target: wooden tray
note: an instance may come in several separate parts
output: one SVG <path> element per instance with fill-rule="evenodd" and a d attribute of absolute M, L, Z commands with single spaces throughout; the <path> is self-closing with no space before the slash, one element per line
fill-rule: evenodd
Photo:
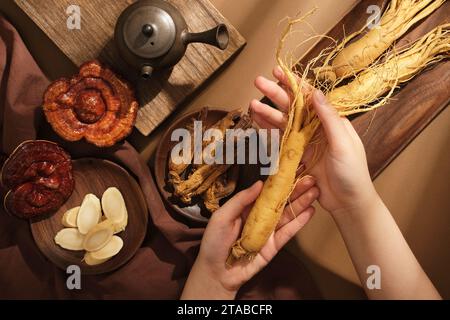
<path fill-rule="evenodd" d="M 73 161 L 73 173 L 75 181 L 75 188 L 71 196 L 57 212 L 49 218 L 31 222 L 31 230 L 36 243 L 43 254 L 57 266 L 65 270 L 70 265 L 78 265 L 83 275 L 90 274 L 100 274 L 115 270 L 130 260 L 139 248 L 143 241 L 147 230 L 148 214 L 145 199 L 137 182 L 129 175 L 127 171 L 115 163 L 105 160 L 89 158 L 85 158 Z M 100 198 L 105 190 L 112 186 L 117 187 L 123 195 L 128 213 L 128 224 L 125 230 L 117 234 L 122 238 L 124 245 L 121 251 L 111 259 L 102 264 L 94 266 L 89 266 L 83 262 L 84 251 L 72 251 L 66 250 L 54 243 L 55 234 L 64 227 L 61 222 L 63 214 L 69 209 L 80 205 L 86 193 L 92 193 Z"/>
<path fill-rule="evenodd" d="M 389 103 L 381 108 L 358 116 L 352 120 L 352 124 L 361 137 L 366 149 L 369 168 L 373 179 L 380 174 L 385 167 L 450 103 L 450 61 L 443 61 L 425 71 L 398 90 Z M 369 5 L 378 5 L 383 8 L 386 1 L 380 0 L 363 0 L 328 33 L 331 38 L 341 40 L 344 34 L 349 34 L 358 30 L 365 25 L 368 17 L 366 10 Z M 422 36 L 440 24 L 448 23 L 450 15 L 450 3 L 448 1 L 426 19 L 420 22 L 413 28 L 399 41 L 399 45 L 415 40 Z M 320 51 L 330 45 L 329 40 L 325 39 L 318 43 L 300 62 L 305 63 L 318 55 Z"/>
<path fill-rule="evenodd" d="M 86 61 L 98 58 L 111 66 L 131 81 L 135 82 L 141 107 L 139 111 L 135 127 L 144 135 L 148 135 L 184 101 L 191 95 L 210 77 L 233 56 L 239 52 L 245 44 L 245 40 L 239 33 L 217 10 L 208 0 L 167 0 L 178 8 L 186 20 L 190 31 L 195 32 L 204 31 L 213 27 L 219 23 L 227 24 L 230 34 L 230 40 L 228 48 L 224 51 L 202 44 L 194 44 L 189 46 L 185 56 L 171 71 L 154 74 L 150 80 L 144 82 L 135 80 L 136 70 L 130 70 L 119 56 L 113 41 L 113 34 L 116 21 L 121 12 L 134 1 L 126 0 L 79 0 L 75 2 L 68 0 L 49 1 L 35 0 L 15 0 L 16 4 L 32 19 L 61 50 L 64 54 L 78 66 Z M 69 30 L 66 25 L 67 18 L 66 9 L 73 4 L 79 5 L 81 14 L 81 30 Z"/>

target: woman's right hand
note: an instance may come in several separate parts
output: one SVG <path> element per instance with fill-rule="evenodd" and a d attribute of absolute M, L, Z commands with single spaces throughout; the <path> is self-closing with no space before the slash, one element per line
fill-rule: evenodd
<path fill-rule="evenodd" d="M 309 147 L 305 153 L 302 161 L 309 173 L 315 177 L 320 191 L 319 201 L 322 207 L 334 215 L 343 212 L 364 212 L 364 208 L 372 205 L 377 202 L 379 198 L 372 183 L 368 169 L 364 147 L 358 135 L 348 119 L 339 116 L 335 108 L 330 105 L 323 94 L 316 89 L 313 93 L 312 104 L 321 122 L 326 139 L 326 143 L 320 143 L 320 158 L 317 163 L 313 163 L 313 147 Z M 263 77 L 258 77 L 255 81 L 255 86 L 267 97 L 278 106 L 279 111 L 255 99 L 251 102 L 250 107 L 253 117 L 260 127 L 284 129 L 287 117 L 286 113 L 290 104 L 290 98 L 289 93 L 276 83 Z M 273 73 L 275 77 L 282 85 L 286 86 L 287 82 L 282 70 L 277 67 Z"/>

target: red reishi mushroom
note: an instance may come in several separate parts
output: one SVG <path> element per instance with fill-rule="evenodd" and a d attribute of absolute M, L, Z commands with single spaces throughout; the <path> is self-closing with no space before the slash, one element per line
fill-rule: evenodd
<path fill-rule="evenodd" d="M 10 213 L 21 218 L 32 218 L 57 211 L 70 196 L 74 188 L 74 180 L 72 174 L 72 164 L 70 155 L 55 143 L 43 140 L 33 140 L 24 142 L 17 147 L 5 162 L 2 168 L 1 175 L 1 180 L 3 187 L 9 190 L 4 199 L 4 205 L 6 210 Z"/>
<path fill-rule="evenodd" d="M 88 142 L 100 147 L 110 147 L 130 134 L 134 125 L 138 109 L 138 105 L 132 89 L 128 83 L 121 79 L 112 71 L 102 65 L 97 61 L 91 61 L 83 64 L 80 69 L 79 74 L 69 79 L 63 78 L 52 83 L 47 89 L 44 95 L 44 102 L 43 107 L 46 118 L 56 133 L 64 139 L 70 141 L 77 141 L 85 138 Z"/>

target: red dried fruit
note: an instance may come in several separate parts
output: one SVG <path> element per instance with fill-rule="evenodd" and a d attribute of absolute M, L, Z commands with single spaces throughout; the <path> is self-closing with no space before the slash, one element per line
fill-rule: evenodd
<path fill-rule="evenodd" d="M 9 190 L 4 199 L 4 205 L 6 210 L 12 214 L 22 218 L 31 218 L 57 211 L 70 196 L 74 188 L 74 180 L 72 174 L 71 156 L 55 143 L 43 140 L 25 141 L 18 146 L 5 162 L 1 172 L 1 181 L 3 186 Z"/>
<path fill-rule="evenodd" d="M 134 125 L 138 109 L 138 104 L 130 85 L 121 79 L 111 70 L 103 66 L 97 61 L 83 63 L 78 74 L 70 79 L 64 78 L 56 81 L 49 86 L 44 95 L 44 103 L 43 107 L 46 118 L 58 135 L 69 141 L 77 141 L 84 138 L 89 142 L 100 147 L 110 147 L 130 134 Z"/>

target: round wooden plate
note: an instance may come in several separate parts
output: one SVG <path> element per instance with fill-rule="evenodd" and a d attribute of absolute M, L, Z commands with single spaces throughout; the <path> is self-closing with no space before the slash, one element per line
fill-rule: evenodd
<path fill-rule="evenodd" d="M 173 189 L 168 183 L 168 158 L 172 149 L 179 141 L 171 141 L 171 134 L 175 129 L 184 128 L 195 118 L 199 117 L 200 111 L 196 111 L 185 115 L 175 122 L 164 134 L 161 139 L 156 152 L 155 161 L 155 173 L 156 183 L 160 192 L 167 203 L 179 214 L 191 220 L 201 224 L 207 224 L 211 214 L 203 205 L 200 201 L 195 201 L 190 205 L 184 204 L 173 196 Z M 258 165 L 246 165 L 240 165 L 239 177 L 235 193 L 249 186 L 260 178 Z M 226 116 L 228 112 L 224 110 L 214 109 L 208 109 L 206 121 L 203 125 L 209 126 Z M 221 200 L 221 204 L 232 196 L 233 195 Z"/>
<path fill-rule="evenodd" d="M 137 182 L 125 169 L 110 161 L 91 158 L 84 158 L 73 161 L 73 174 L 75 181 L 75 188 L 71 196 L 66 202 L 55 214 L 48 218 L 35 221 L 31 221 L 31 229 L 35 242 L 43 254 L 56 265 L 64 270 L 70 265 L 78 265 L 81 269 L 82 274 L 100 274 L 115 270 L 130 260 L 139 248 L 143 241 L 147 230 L 148 214 L 145 199 Z M 80 205 L 86 193 L 94 193 L 100 200 L 103 193 L 108 187 L 117 187 L 121 192 L 124 198 L 128 213 L 128 224 L 125 230 L 117 234 L 125 242 L 122 250 L 115 256 L 102 264 L 90 266 L 83 262 L 84 251 L 72 251 L 63 249 L 54 242 L 55 235 L 64 227 L 61 222 L 63 214 L 69 209 Z"/>

